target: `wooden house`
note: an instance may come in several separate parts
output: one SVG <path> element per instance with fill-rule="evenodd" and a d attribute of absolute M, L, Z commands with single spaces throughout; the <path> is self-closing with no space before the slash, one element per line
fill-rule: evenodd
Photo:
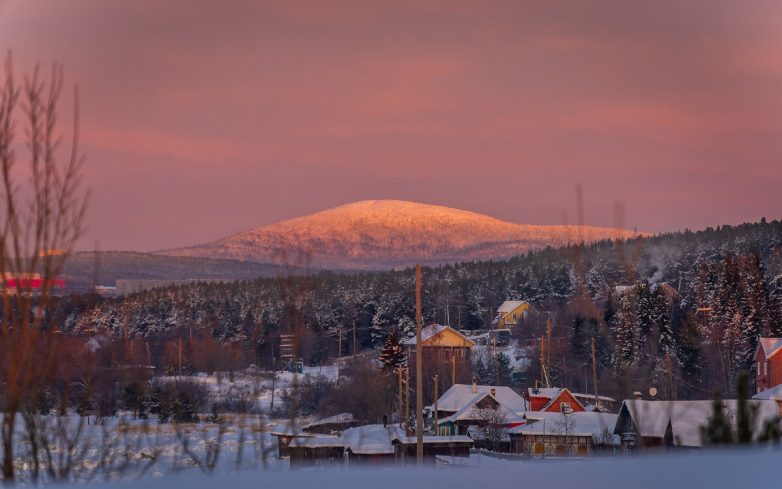
<path fill-rule="evenodd" d="M 440 380 L 440 388 L 444 389 L 452 384 L 468 381 L 471 377 L 471 364 L 470 353 L 475 344 L 472 340 L 448 326 L 434 324 L 421 329 L 421 346 L 416 344 L 416 337 L 411 337 L 403 342 L 407 352 L 408 365 L 412 368 L 415 364 L 417 354 L 421 351 L 424 376 L 423 384 L 425 400 L 428 403 L 434 401 L 431 397 L 433 392 L 432 377 L 437 374 Z"/>
<path fill-rule="evenodd" d="M 350 465 L 355 466 L 416 463 L 417 438 L 413 436 L 406 436 L 403 430 L 397 425 L 367 425 L 348 429 L 339 436 L 319 435 L 311 437 L 295 437 L 289 444 L 291 469 L 316 466 Z M 465 436 L 425 436 L 423 440 L 424 452 L 424 463 L 434 463 L 437 455 L 467 457 L 474 440 Z"/>
<path fill-rule="evenodd" d="M 623 448 L 630 449 L 671 449 L 675 447 L 693 448 L 702 447 L 701 428 L 706 425 L 713 412 L 713 400 L 681 401 L 664 401 L 624 400 L 613 432 L 620 437 Z M 779 419 L 779 408 L 774 400 L 749 400 L 749 404 L 756 412 L 755 424 L 752 428 L 756 436 L 762 432 L 767 421 Z M 729 418 L 734 418 L 737 411 L 737 400 L 723 400 L 723 408 Z M 729 419 L 730 423 L 735 425 L 735 419 Z"/>
<path fill-rule="evenodd" d="M 516 326 L 533 310 L 531 305 L 526 301 L 506 301 L 498 307 L 497 312 L 492 324 L 495 329 L 512 329 Z"/>
<path fill-rule="evenodd" d="M 616 414 L 589 412 L 558 413 L 554 412 L 529 412 L 526 417 L 527 422 L 509 431 L 512 451 L 527 456 L 541 457 L 558 456 L 567 457 L 592 455 L 598 450 L 611 449 L 619 446 L 619 437 L 613 434 L 617 418 Z"/>
<path fill-rule="evenodd" d="M 782 353 L 782 338 L 770 338 L 760 337 L 755 353 L 756 371 L 756 394 L 777 386 L 782 385 Z"/>

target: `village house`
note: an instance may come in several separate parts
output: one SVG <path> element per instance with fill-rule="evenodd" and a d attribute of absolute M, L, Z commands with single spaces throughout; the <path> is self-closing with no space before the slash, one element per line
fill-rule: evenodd
<path fill-rule="evenodd" d="M 440 397 L 436 404 L 437 420 L 437 434 L 445 436 L 467 435 L 471 428 L 481 426 L 490 421 L 488 418 L 504 420 L 506 429 L 512 428 L 523 423 L 523 415 L 527 411 L 528 405 L 525 399 L 510 388 L 505 386 L 493 386 L 479 385 L 474 381 L 471 385 L 457 384 L 453 386 Z M 487 412 L 493 414 L 497 412 L 498 416 L 487 416 Z"/>
<path fill-rule="evenodd" d="M 295 437 L 289 443 L 291 469 L 315 466 L 394 464 L 417 463 L 416 454 L 416 436 L 406 436 L 403 429 L 395 424 L 386 426 L 382 425 L 367 425 L 348 429 L 339 436 L 324 435 Z M 434 463 L 438 455 L 457 457 L 468 457 L 473 440 L 465 436 L 425 436 L 423 440 L 424 452 L 424 463 Z"/>
<path fill-rule="evenodd" d="M 351 413 L 342 413 L 333 416 L 316 420 L 312 422 L 302 425 L 292 422 L 281 423 L 274 427 L 269 433 L 277 438 L 278 444 L 278 456 L 282 458 L 290 455 L 289 446 L 291 442 L 294 438 L 302 439 L 307 438 L 313 438 L 320 434 L 323 435 L 338 435 L 345 430 L 358 425 L 359 421 L 355 419 Z"/>
<path fill-rule="evenodd" d="M 756 393 L 760 393 L 766 390 L 782 385 L 782 355 L 779 354 L 782 349 L 782 338 L 770 338 L 760 337 L 755 351 L 756 373 Z"/>
<path fill-rule="evenodd" d="M 497 312 L 492 324 L 495 329 L 512 329 L 520 323 L 530 312 L 534 310 L 530 304 L 526 301 L 505 301 L 498 307 Z"/>
<path fill-rule="evenodd" d="M 620 410 L 614 432 L 621 437 L 622 448 L 647 450 L 652 449 L 671 449 L 675 447 L 690 448 L 702 447 L 701 428 L 707 424 L 713 412 L 713 401 L 707 400 L 685 401 L 663 401 L 625 400 Z M 779 409 L 775 401 L 769 400 L 749 400 L 750 405 L 757 410 L 755 424 L 753 431 L 757 437 L 762 432 L 767 421 L 778 420 Z M 735 418 L 737 400 L 724 400 L 723 405 L 728 417 Z"/>
<path fill-rule="evenodd" d="M 439 387 L 444 388 L 455 383 L 467 381 L 471 378 L 471 350 L 475 345 L 474 341 L 449 326 L 434 324 L 422 328 L 420 349 L 416 343 L 416 337 L 412 337 L 402 342 L 407 350 L 408 365 L 415 365 L 417 352 L 421 350 L 424 375 L 423 388 L 426 402 L 432 402 L 433 384 L 432 377 L 437 374 L 440 380 Z"/>
<path fill-rule="evenodd" d="M 613 434 L 617 418 L 616 414 L 593 412 L 574 412 L 570 413 L 544 412 L 529 412 L 526 416 L 526 423 L 512 429 L 508 433 L 511 443 L 512 452 L 527 456 L 540 457 L 556 456 L 565 457 L 579 456 L 581 457 L 593 455 L 598 449 L 612 449 L 619 446 L 619 437 Z"/>

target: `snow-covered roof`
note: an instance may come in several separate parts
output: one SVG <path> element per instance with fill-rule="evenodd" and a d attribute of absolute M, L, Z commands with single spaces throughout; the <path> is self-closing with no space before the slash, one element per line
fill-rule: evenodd
<path fill-rule="evenodd" d="M 494 389 L 494 399 L 514 413 L 521 413 L 528 410 L 528 406 L 526 400 L 509 387 L 505 386 L 476 385 L 476 394 L 472 392 L 472 385 L 466 384 L 453 384 L 438 400 L 438 410 L 445 411 L 455 412 L 461 409 L 466 405 L 474 406 L 476 395 L 481 394 L 490 393 Z"/>
<path fill-rule="evenodd" d="M 619 415 L 626 410 L 631 415 L 637 434 L 643 437 L 650 437 L 663 438 L 670 422 L 674 445 L 697 447 L 702 446 L 701 433 L 701 427 L 706 425 L 713 412 L 713 401 L 708 400 L 688 401 L 661 401 L 625 400 Z M 779 408 L 775 401 L 761 400 L 750 400 L 749 403 L 757 407 L 756 425 L 753 429 L 756 434 L 762 430 L 764 424 L 767 420 L 776 418 L 779 414 Z M 728 417 L 735 417 L 737 405 L 737 400 L 724 400 L 723 404 Z M 615 433 L 622 435 L 618 431 L 622 428 L 618 424 Z"/>
<path fill-rule="evenodd" d="M 316 436 L 313 434 L 305 432 L 303 427 L 301 425 L 289 422 L 275 424 L 276 425 L 268 432 L 275 436 L 300 436 L 305 437 Z"/>
<path fill-rule="evenodd" d="M 470 437 L 465 435 L 456 435 L 452 436 L 423 436 L 423 444 L 450 443 L 473 443 L 474 440 Z M 396 439 L 401 443 L 406 444 L 413 444 L 417 443 L 417 438 L 414 436 L 401 436 Z"/>
<path fill-rule="evenodd" d="M 572 436 L 601 436 L 606 432 L 613 435 L 618 415 L 609 413 L 589 412 L 576 412 L 566 415 L 555 412 L 532 412 L 527 414 L 528 423 L 509 430 L 510 435 L 517 435 L 568 434 Z"/>
<path fill-rule="evenodd" d="M 759 340 L 760 348 L 762 348 L 767 359 L 782 349 L 782 338 L 778 338 L 760 337 Z"/>
<path fill-rule="evenodd" d="M 782 401 L 782 385 L 779 385 L 763 391 L 753 396 L 753 399 L 764 400 L 769 400 Z"/>
<path fill-rule="evenodd" d="M 305 430 L 313 428 L 319 426 L 331 424 L 350 423 L 356 421 L 352 414 L 353 413 L 341 413 L 336 415 L 314 421 L 302 427 L 302 429 Z"/>
<path fill-rule="evenodd" d="M 444 331 L 449 330 L 455 334 L 463 338 L 467 344 L 471 346 L 474 345 L 474 341 L 456 330 L 448 326 L 436 324 L 433 324 L 428 326 L 423 327 L 421 331 L 421 341 L 424 342 L 441 333 Z M 415 346 L 416 344 L 416 337 L 412 336 L 401 343 L 401 344 Z"/>
<path fill-rule="evenodd" d="M 449 416 L 440 420 L 438 424 L 442 424 L 446 422 L 469 421 L 476 420 L 480 415 L 474 411 L 475 406 L 482 400 L 487 397 L 491 397 L 496 401 L 497 399 L 492 396 L 490 392 L 484 392 L 477 394 L 456 412 Z M 498 409 L 503 412 L 508 423 L 514 423 L 522 420 L 523 413 L 513 411 L 503 404 L 499 403 Z"/>
<path fill-rule="evenodd" d="M 560 393 L 561 389 L 557 387 L 553 388 L 537 388 L 532 387 L 528 388 L 529 397 L 545 397 L 551 399 L 555 397 Z"/>
<path fill-rule="evenodd" d="M 316 436 L 300 436 L 292 439 L 289 445 L 291 447 L 319 448 L 334 447 L 343 447 L 344 443 L 341 437 L 324 435 L 318 435 Z"/>
<path fill-rule="evenodd" d="M 397 439 L 401 434 L 397 425 L 384 426 L 380 424 L 376 424 L 351 428 L 343 432 L 342 439 L 345 447 L 350 449 L 355 454 L 394 454 L 393 440 Z"/>
<path fill-rule="evenodd" d="M 498 307 L 497 312 L 499 314 L 507 314 L 513 311 L 519 307 L 524 304 L 528 304 L 528 301 L 505 301 Z"/>

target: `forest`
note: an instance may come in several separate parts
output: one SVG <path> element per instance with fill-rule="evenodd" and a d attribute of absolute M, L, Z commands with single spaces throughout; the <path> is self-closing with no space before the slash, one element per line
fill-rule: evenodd
<path fill-rule="evenodd" d="M 533 360 L 525 377 L 531 385 L 545 367 L 552 383 L 582 390 L 592 384 L 591 343 L 595 338 L 597 385 L 602 393 L 623 397 L 655 385 L 663 398 L 706 398 L 715 390 L 732 391 L 738 373 L 752 369 L 752 356 L 759 336 L 782 336 L 782 222 L 763 219 L 759 222 L 612 241 L 531 252 L 505 261 L 467 262 L 424 269 L 423 311 L 425 323 L 446 323 L 463 330 L 488 330 L 497 307 L 505 300 L 528 300 L 537 311 L 513 332 Z M 186 339 L 186 348 L 204 350 L 187 358 L 189 362 L 215 359 L 201 368 L 217 368 L 218 356 L 235 368 L 254 364 L 269 368 L 279 357 L 279 335 L 294 334 L 297 353 L 307 365 L 322 365 L 348 353 L 380 348 L 391 330 L 403 337 L 415 334 L 414 274 L 411 269 L 378 272 L 290 274 L 244 281 L 199 283 L 158 289 L 110 300 L 87 295 L 64 297 L 51 306 L 47 319 L 71 333 L 146 342 L 147 361 L 170 369 L 176 354 L 169 343 Z M 547 334 L 546 321 L 552 321 L 544 362 L 538 362 L 540 337 Z"/>

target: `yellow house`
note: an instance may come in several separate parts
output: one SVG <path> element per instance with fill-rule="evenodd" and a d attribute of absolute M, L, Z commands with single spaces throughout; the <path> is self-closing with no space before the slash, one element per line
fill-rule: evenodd
<path fill-rule="evenodd" d="M 498 329 L 511 329 L 517 325 L 522 319 L 526 317 L 531 310 L 533 310 L 531 305 L 526 301 L 505 301 L 497 310 L 497 314 L 493 322 L 494 326 Z"/>

